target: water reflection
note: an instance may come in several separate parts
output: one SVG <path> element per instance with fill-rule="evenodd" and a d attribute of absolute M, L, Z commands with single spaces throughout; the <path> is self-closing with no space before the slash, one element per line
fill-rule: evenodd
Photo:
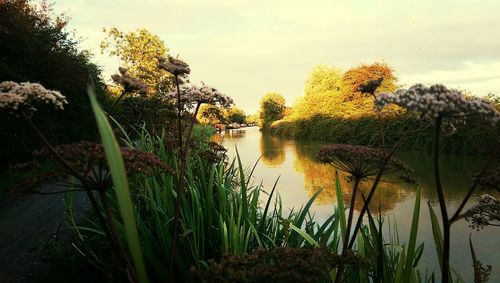
<path fill-rule="evenodd" d="M 291 140 L 267 134 L 260 134 L 256 128 L 249 128 L 249 136 L 246 129 L 231 130 L 217 134 L 213 140 L 217 142 L 224 142 L 225 147 L 230 148 L 237 144 L 240 154 L 249 153 L 253 160 L 260 155 L 261 161 L 265 168 L 275 168 L 284 167 L 288 157 L 292 165 L 293 171 L 282 169 L 286 171 L 286 175 L 279 182 L 287 187 L 295 187 L 300 186 L 290 174 L 299 175 L 303 177 L 303 188 L 309 197 L 322 188 L 324 189 L 316 199 L 316 204 L 323 205 L 336 203 L 335 176 L 335 170 L 332 166 L 315 161 L 317 154 L 324 143 L 318 142 L 304 142 Z M 458 155 L 443 155 L 441 159 L 441 175 L 447 201 L 452 202 L 458 202 L 464 197 L 471 183 L 472 173 L 479 171 L 484 162 L 484 158 L 466 157 Z M 434 189 L 433 162 L 432 153 L 417 151 L 400 151 L 397 156 L 413 168 L 423 197 L 434 203 L 438 200 Z M 385 177 L 385 182 L 380 183 L 371 205 L 371 210 L 385 212 L 393 210 L 397 203 L 404 201 L 409 195 L 413 196 L 417 186 L 400 181 L 394 176 Z M 352 190 L 352 184 L 345 173 L 339 171 L 340 181 L 343 191 L 343 202 L 349 202 Z M 360 186 L 361 192 L 367 193 L 372 185 L 373 180 L 364 180 Z M 361 209 L 363 200 L 358 196 L 355 209 Z M 256 142 L 258 142 L 260 152 L 254 151 L 257 147 Z M 288 184 L 289 179 L 293 180 Z"/>
<path fill-rule="evenodd" d="M 325 219 L 331 215 L 337 197 L 335 193 L 335 170 L 331 166 L 319 163 L 314 159 L 323 143 L 313 142 L 302 142 L 261 134 L 257 128 L 248 128 L 244 130 L 233 130 L 214 136 L 214 141 L 223 141 L 223 145 L 227 148 L 230 158 L 235 157 L 235 146 L 237 145 L 240 156 L 245 166 L 252 167 L 260 155 L 263 160 L 256 166 L 253 181 L 258 184 L 263 183 L 265 191 L 270 191 L 278 176 L 281 176 L 277 188 L 283 202 L 283 208 L 300 208 L 318 189 L 324 188 L 311 208 L 317 219 Z M 491 282 L 500 282 L 500 257 L 498 252 L 500 248 L 500 230 L 493 227 L 477 232 L 469 228 L 467 221 L 459 221 L 453 226 L 452 249 L 452 266 L 461 272 L 466 282 L 473 282 L 470 254 L 467 249 L 469 233 L 473 233 L 477 253 L 485 263 L 494 265 L 493 272 L 490 276 Z M 415 169 L 415 175 L 418 179 L 422 195 L 422 201 L 418 240 L 426 242 L 420 270 L 437 270 L 438 264 L 433 246 L 433 238 L 429 215 L 425 202 L 430 201 L 436 208 L 437 198 L 434 187 L 432 154 L 426 152 L 404 151 L 398 153 L 398 157 Z M 386 222 L 398 226 L 399 235 L 403 241 L 408 238 L 411 225 L 416 186 L 404 183 L 382 182 L 371 204 L 371 210 L 375 213 L 379 210 L 386 216 L 395 216 Z M 485 158 L 474 158 L 455 155 L 443 155 L 441 159 L 441 174 L 449 211 L 454 211 L 465 194 L 471 182 L 471 174 L 480 170 Z M 353 184 L 347 180 L 345 173 L 340 173 L 340 181 L 343 188 L 343 202 L 349 203 Z M 372 180 L 366 180 L 361 185 L 361 190 L 366 192 L 371 188 Z M 359 211 L 362 205 L 362 198 L 358 196 L 355 208 Z M 478 193 L 471 200 L 476 201 Z"/>
<path fill-rule="evenodd" d="M 277 167 L 281 165 L 285 162 L 285 140 L 275 136 L 269 135 L 261 135 L 260 140 L 260 147 L 261 159 L 264 164 L 270 167 Z"/>
<path fill-rule="evenodd" d="M 295 143 L 295 147 L 296 157 L 294 165 L 294 169 L 304 175 L 304 187 L 310 197 L 321 188 L 324 190 L 318 195 L 316 202 L 319 204 L 331 204 L 336 202 L 335 171 L 339 172 L 339 178 L 343 193 L 342 198 L 345 203 L 349 203 L 352 192 L 353 183 L 347 174 L 341 171 L 338 171 L 330 165 L 321 163 L 315 160 L 320 144 L 310 146 L 299 143 Z M 415 185 L 409 184 L 399 181 L 393 176 L 388 176 L 386 181 L 380 183 L 371 203 L 370 206 L 371 211 L 384 213 L 392 210 L 397 202 L 402 201 L 408 195 L 408 191 L 415 192 Z M 355 206 L 355 210 L 360 211 L 363 205 L 363 200 L 361 193 L 367 195 L 373 183 L 373 180 L 365 179 L 360 184 L 359 194 L 356 199 Z"/>

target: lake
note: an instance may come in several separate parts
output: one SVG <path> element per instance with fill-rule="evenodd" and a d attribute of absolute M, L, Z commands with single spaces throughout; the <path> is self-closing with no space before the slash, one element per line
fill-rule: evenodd
<path fill-rule="evenodd" d="M 326 143 L 313 141 L 299 141 L 283 138 L 260 132 L 257 127 L 230 130 L 214 135 L 213 140 L 220 143 L 227 149 L 230 160 L 236 156 L 236 147 L 245 167 L 251 168 L 260 157 L 252 178 L 254 184 L 263 184 L 264 190 L 269 192 L 278 178 L 277 190 L 281 196 L 284 209 L 300 208 L 318 189 L 323 188 L 312 208 L 316 219 L 320 222 L 332 214 L 337 197 L 335 191 L 335 170 L 332 166 L 319 163 L 315 159 L 320 147 Z M 450 260 L 452 268 L 459 272 L 466 282 L 473 282 L 473 271 L 468 239 L 471 233 L 477 256 L 482 262 L 494 266 L 490 278 L 490 282 L 500 282 L 500 227 L 490 227 L 477 231 L 469 227 L 469 223 L 462 219 L 452 226 L 451 253 Z M 431 203 L 440 218 L 434 186 L 432 156 L 431 152 L 413 151 L 401 151 L 396 155 L 413 168 L 421 191 L 421 203 L 418 242 L 425 242 L 424 254 L 419 267 L 422 273 L 436 271 L 436 276 L 440 274 L 432 233 L 427 202 Z M 385 218 L 385 228 L 396 225 L 402 243 L 409 237 L 417 185 L 406 183 L 391 178 L 380 184 L 370 206 L 372 212 L 380 211 Z M 453 213 L 466 193 L 471 182 L 471 174 L 480 170 L 486 158 L 442 154 L 441 163 L 441 173 L 449 214 Z M 343 199 L 345 204 L 349 203 L 352 185 L 343 173 L 340 176 L 343 192 Z M 361 183 L 362 191 L 368 191 L 372 182 L 367 180 Z M 482 190 L 477 190 L 468 206 L 474 205 Z M 355 209 L 361 210 L 362 202 L 356 202 Z"/>

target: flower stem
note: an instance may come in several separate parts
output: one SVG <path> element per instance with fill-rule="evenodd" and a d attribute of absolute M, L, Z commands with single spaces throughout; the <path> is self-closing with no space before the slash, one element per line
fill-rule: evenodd
<path fill-rule="evenodd" d="M 348 246 L 349 249 L 352 249 L 358 232 L 361 227 L 362 220 L 364 215 L 368 209 L 368 206 L 374 194 L 383 174 L 385 168 L 390 159 L 397 149 L 399 148 L 403 141 L 412 130 L 418 124 L 419 120 L 416 120 L 403 134 L 398 141 L 393 147 L 391 151 L 386 155 L 380 167 L 379 171 L 371 188 L 365 203 L 364 203 L 361 211 L 359 215 L 358 219 Z"/>
<path fill-rule="evenodd" d="M 442 219 L 443 227 L 443 244 L 442 267 L 442 283 L 448 283 L 450 279 L 449 266 L 450 244 L 450 232 L 451 224 L 449 220 L 447 210 L 444 193 L 441 182 L 439 162 L 440 150 L 440 135 L 443 117 L 439 116 L 435 121 L 434 146 L 434 174 L 436 187 Z"/>
<path fill-rule="evenodd" d="M 346 234 L 344 239 L 343 250 L 344 251 L 346 251 L 348 246 L 349 241 L 350 231 L 351 230 L 353 217 L 355 202 L 360 181 L 360 178 L 356 177 L 355 178 L 355 182 L 353 188 L 349 210 L 348 220 L 346 230 Z"/>
<path fill-rule="evenodd" d="M 182 150 L 183 143 L 182 136 L 182 131 L 181 122 L 182 124 L 181 117 L 181 113 L 182 109 L 181 104 L 180 89 L 178 75 L 175 75 L 175 79 L 177 91 L 177 107 L 178 113 L 177 117 L 178 127 L 178 144 L 179 150 Z"/>
<path fill-rule="evenodd" d="M 484 175 L 487 169 L 500 153 L 500 145 L 497 145 L 497 146 L 495 150 L 489 157 L 485 164 L 469 189 L 468 193 L 467 194 L 464 198 L 456 211 L 450 219 L 451 224 L 460 218 L 460 214 L 468 201 L 477 187 L 480 181 Z"/>
<path fill-rule="evenodd" d="M 180 205 L 182 197 L 183 191 L 183 184 L 186 164 L 189 153 L 190 140 L 191 140 L 193 128 L 196 121 L 196 117 L 200 107 L 202 103 L 198 103 L 192 117 L 191 122 L 189 126 L 186 140 L 184 144 L 184 148 L 180 147 L 180 166 L 177 193 L 175 205 L 175 213 L 173 234 L 170 257 L 170 261 L 169 272 L 172 280 L 174 281 L 175 279 L 173 275 L 173 266 L 175 262 L 175 256 L 179 225 L 180 215 Z"/>
<path fill-rule="evenodd" d="M 106 221 L 101 212 L 100 206 L 99 205 L 86 178 L 70 165 L 55 149 L 49 142 L 32 121 L 23 113 L 21 113 L 23 118 L 49 151 L 51 152 L 55 159 L 69 171 L 71 175 L 77 179 L 82 185 L 89 199 L 97 217 L 102 228 L 108 240 L 117 256 L 123 260 L 127 260 L 127 256 L 123 257 L 117 248 L 118 243 L 116 241 L 120 240 L 118 239 L 115 240 Z M 129 275 L 129 280 L 133 283 L 137 281 L 132 279 Z"/>
<path fill-rule="evenodd" d="M 380 111 L 376 111 L 377 117 L 378 119 L 378 123 L 380 135 L 382 143 L 382 151 L 385 157 L 385 138 L 383 124 L 381 113 Z M 374 93 L 372 93 L 372 95 L 375 102 L 376 97 Z"/>
<path fill-rule="evenodd" d="M 111 207 L 106 192 L 101 190 L 99 191 L 100 195 L 106 215 L 107 224 L 110 229 L 111 233 L 111 238 L 113 239 L 112 243 L 116 252 L 117 252 L 122 261 L 125 266 L 125 271 L 126 269 L 128 279 L 132 283 L 138 282 L 137 276 L 134 268 L 131 263 L 127 254 L 125 251 L 121 242 L 119 234 L 113 222 L 113 215 Z"/>

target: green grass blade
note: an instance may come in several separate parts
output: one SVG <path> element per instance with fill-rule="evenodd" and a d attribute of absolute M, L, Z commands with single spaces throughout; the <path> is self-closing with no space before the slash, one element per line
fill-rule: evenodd
<path fill-rule="evenodd" d="M 134 217 L 134 208 L 130 194 L 124 163 L 121 154 L 120 148 L 117 142 L 110 124 L 97 101 L 93 87 L 90 83 L 87 88 L 88 94 L 90 98 L 92 108 L 94 113 L 104 149 L 116 193 L 120 214 L 123 221 L 126 238 L 128 247 L 132 256 L 137 275 L 140 282 L 149 282 L 147 276 L 138 234 L 136 224 Z"/>
<path fill-rule="evenodd" d="M 337 202 L 337 212 L 339 216 L 340 220 L 340 224 L 342 237 L 343 241 L 345 239 L 346 231 L 346 225 L 345 210 L 342 195 L 343 197 L 342 189 L 340 183 L 338 172 L 336 170 L 335 175 L 336 190 Z"/>
<path fill-rule="evenodd" d="M 307 233 L 296 226 L 290 223 L 289 226 L 290 228 L 302 237 L 311 245 L 315 247 L 319 247 L 319 244 L 308 234 Z"/>
<path fill-rule="evenodd" d="M 259 226 L 259 230 L 262 234 L 264 232 L 264 228 L 266 223 L 266 219 L 269 207 L 278 182 L 280 178 L 280 176 L 277 178 L 270 193 L 264 210 L 262 216 Z"/>
<path fill-rule="evenodd" d="M 443 239 L 439 222 L 438 221 L 437 217 L 430 203 L 431 202 L 427 202 L 428 206 L 429 209 L 432 227 L 433 236 L 436 250 L 440 266 L 440 269 L 442 269 L 442 265 L 443 245 Z"/>
<path fill-rule="evenodd" d="M 415 250 L 417 237 L 419 220 L 420 212 L 420 199 L 421 201 L 420 193 L 420 189 L 418 189 L 416 195 L 413 214 L 412 219 L 412 223 L 410 233 L 410 238 L 408 244 L 408 251 L 406 259 L 405 266 L 403 274 L 403 282 L 409 282 L 413 271 L 414 262 L 415 258 Z"/>

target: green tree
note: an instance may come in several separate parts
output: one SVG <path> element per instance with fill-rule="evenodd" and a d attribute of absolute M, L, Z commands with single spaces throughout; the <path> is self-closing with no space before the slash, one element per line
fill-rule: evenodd
<path fill-rule="evenodd" d="M 23 82 L 27 81 L 40 83 L 48 89 L 58 90 L 67 97 L 69 104 L 65 106 L 65 111 L 53 111 L 49 109 L 41 109 L 37 112 L 35 117 L 37 125 L 53 144 L 64 143 L 85 139 L 92 139 L 96 133 L 95 123 L 86 91 L 86 86 L 90 75 L 101 90 L 100 71 L 96 65 L 90 62 L 90 52 L 78 50 L 77 46 L 78 42 L 65 28 L 68 22 L 68 17 L 63 14 L 57 14 L 53 12 L 52 6 L 43 1 L 37 5 L 28 0 L 9 0 L 0 2 L 0 82 L 9 80 L 17 82 Z M 0 167 L 6 167 L 9 163 L 24 160 L 30 157 L 33 150 L 42 146 L 26 125 L 14 117 L 0 113 Z"/>
<path fill-rule="evenodd" d="M 260 111 L 259 115 L 261 128 L 267 129 L 272 122 L 282 119 L 284 114 L 285 108 L 285 101 L 284 97 L 280 94 L 275 92 L 270 92 L 265 95 L 261 98 L 260 105 Z"/>
<path fill-rule="evenodd" d="M 127 74 L 142 81 L 146 84 L 150 95 L 161 93 L 165 93 L 172 85 L 171 75 L 165 71 L 158 68 L 158 57 L 168 57 L 168 49 L 163 41 L 158 36 L 151 33 L 145 29 L 139 29 L 136 31 L 125 33 L 112 26 L 109 30 L 103 29 L 107 34 L 106 38 L 101 43 L 101 53 L 107 52 L 111 56 L 119 56 L 121 66 L 128 69 Z"/>
<path fill-rule="evenodd" d="M 259 121 L 259 114 L 254 114 L 250 115 L 247 115 L 246 118 L 246 122 L 249 124 L 257 124 Z"/>
<path fill-rule="evenodd" d="M 223 110 L 219 107 L 215 105 L 207 104 L 202 104 L 197 115 L 197 119 L 203 124 L 213 125 L 226 122 L 226 119 L 224 115 Z"/>
<path fill-rule="evenodd" d="M 369 65 L 362 64 L 346 71 L 342 78 L 342 86 L 341 91 L 345 101 L 357 100 L 364 97 L 359 90 L 359 86 L 366 83 L 371 80 L 383 78 L 382 85 L 377 90 L 377 92 L 391 92 L 397 90 L 397 79 L 394 74 L 392 69 L 386 64 L 377 62 Z"/>
<path fill-rule="evenodd" d="M 225 111 L 225 116 L 226 120 L 230 123 L 236 123 L 241 124 L 246 123 L 246 116 L 244 111 L 243 110 L 236 107 L 232 107 Z"/>

